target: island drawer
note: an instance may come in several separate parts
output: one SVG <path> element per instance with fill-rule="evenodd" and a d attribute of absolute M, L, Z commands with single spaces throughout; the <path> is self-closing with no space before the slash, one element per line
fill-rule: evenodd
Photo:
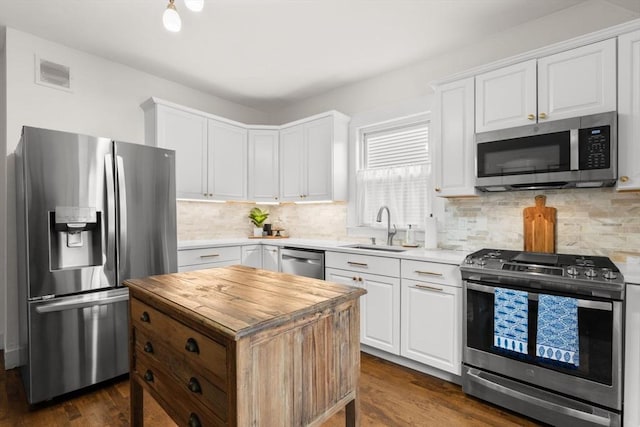
<path fill-rule="evenodd" d="M 131 320 L 134 328 L 147 338 L 157 343 L 161 342 L 179 354 L 184 363 L 193 364 L 201 369 L 210 371 L 214 376 L 211 381 L 226 390 L 228 384 L 227 371 L 227 356 L 226 347 L 166 315 L 133 297 L 130 301 L 131 307 Z"/>
<path fill-rule="evenodd" d="M 221 414 L 213 411 L 203 403 L 202 398 L 177 381 L 158 364 L 144 354 L 136 352 L 136 367 L 132 374 L 138 377 L 140 382 L 145 385 L 154 392 L 154 397 L 158 397 L 164 401 L 163 405 L 176 421 L 182 420 L 181 425 L 201 425 L 226 426 L 227 413 Z"/>
<path fill-rule="evenodd" d="M 459 268 L 457 265 L 446 264 L 422 261 L 410 260 L 402 260 L 401 267 L 402 279 L 409 279 L 418 281 L 429 282 L 461 287 L 461 278 Z"/>
<path fill-rule="evenodd" d="M 178 251 L 178 265 L 182 267 L 186 266 L 210 264 L 215 263 L 223 263 L 220 265 L 228 265 L 229 262 L 235 262 L 240 265 L 241 255 L 241 250 L 240 246 L 233 246 L 231 247 L 217 247 L 194 249 L 183 249 Z"/>
<path fill-rule="evenodd" d="M 400 260 L 396 258 L 391 258 L 376 256 L 336 252 L 325 252 L 325 266 L 328 268 L 333 268 L 394 277 L 399 277 L 400 273 Z"/>

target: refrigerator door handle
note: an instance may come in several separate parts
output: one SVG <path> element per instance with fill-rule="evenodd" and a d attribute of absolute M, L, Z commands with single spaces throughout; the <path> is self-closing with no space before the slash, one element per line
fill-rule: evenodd
<path fill-rule="evenodd" d="M 113 304 L 118 302 L 127 301 L 129 298 L 128 291 L 122 294 L 96 299 L 94 298 L 90 299 L 80 298 L 57 302 L 53 302 L 40 305 L 35 308 L 36 313 L 48 313 L 64 311 L 73 309 L 77 309 L 95 306 Z"/>
<path fill-rule="evenodd" d="M 113 281 L 112 285 L 116 285 L 116 279 L 115 275 L 116 269 L 115 257 L 116 237 L 115 198 L 115 180 L 113 168 L 113 157 L 111 154 L 107 154 L 104 159 L 106 190 L 106 215 L 107 237 L 105 270 L 113 272 Z"/>
<path fill-rule="evenodd" d="M 124 164 L 122 156 L 116 156 L 116 166 L 118 190 L 118 198 L 119 238 L 119 248 L 118 257 L 119 261 L 118 270 L 123 272 L 123 267 L 127 260 L 128 255 L 127 253 L 128 249 L 127 234 L 128 236 L 127 225 L 127 205 L 126 182 L 125 177 Z"/>

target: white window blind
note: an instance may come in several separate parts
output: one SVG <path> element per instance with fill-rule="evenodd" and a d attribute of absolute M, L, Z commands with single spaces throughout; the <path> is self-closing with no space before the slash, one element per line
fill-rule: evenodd
<path fill-rule="evenodd" d="M 377 126 L 367 132 L 367 128 L 361 132 L 361 164 L 356 176 L 357 207 L 360 225 L 369 226 L 374 225 L 378 209 L 385 204 L 391 210 L 391 221 L 400 228 L 406 228 L 409 223 L 419 227 L 423 226 L 426 209 L 427 186 L 430 169 L 428 142 L 429 136 L 429 121 L 414 122 L 401 124 L 393 124 L 383 127 Z"/>

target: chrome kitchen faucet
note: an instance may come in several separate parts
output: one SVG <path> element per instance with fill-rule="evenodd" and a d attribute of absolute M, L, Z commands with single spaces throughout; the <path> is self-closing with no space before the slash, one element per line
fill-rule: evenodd
<path fill-rule="evenodd" d="M 392 245 L 393 238 L 396 234 L 397 233 L 397 229 L 395 223 L 393 226 L 394 230 L 391 233 L 390 226 L 391 228 L 390 212 L 389 208 L 385 205 L 380 208 L 377 214 L 376 222 L 381 222 L 382 220 L 382 214 L 385 209 L 387 212 L 387 245 L 390 246 Z"/>

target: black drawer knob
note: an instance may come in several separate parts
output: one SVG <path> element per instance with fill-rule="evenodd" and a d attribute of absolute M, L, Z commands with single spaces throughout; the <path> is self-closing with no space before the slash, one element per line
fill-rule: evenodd
<path fill-rule="evenodd" d="M 145 373 L 144 377 L 145 381 L 149 382 L 153 382 L 154 380 L 154 376 L 152 371 L 151 370 L 147 370 Z"/>
<path fill-rule="evenodd" d="M 186 343 L 185 348 L 188 352 L 196 353 L 199 354 L 199 348 L 197 343 L 195 339 L 191 338 L 189 338 Z"/>
<path fill-rule="evenodd" d="M 142 322 L 150 322 L 150 318 L 149 314 L 145 311 L 144 311 L 141 316 L 140 319 Z"/>
<path fill-rule="evenodd" d="M 201 387 L 198 381 L 195 377 L 191 377 L 191 378 L 188 385 L 189 390 L 194 393 L 201 393 L 202 391 Z"/>
<path fill-rule="evenodd" d="M 191 413 L 189 419 L 188 423 L 189 427 L 201 427 L 201 423 L 198 417 L 195 413 Z"/>
<path fill-rule="evenodd" d="M 148 353 L 153 353 L 153 347 L 151 343 L 149 342 L 147 342 L 144 347 L 144 351 Z"/>

